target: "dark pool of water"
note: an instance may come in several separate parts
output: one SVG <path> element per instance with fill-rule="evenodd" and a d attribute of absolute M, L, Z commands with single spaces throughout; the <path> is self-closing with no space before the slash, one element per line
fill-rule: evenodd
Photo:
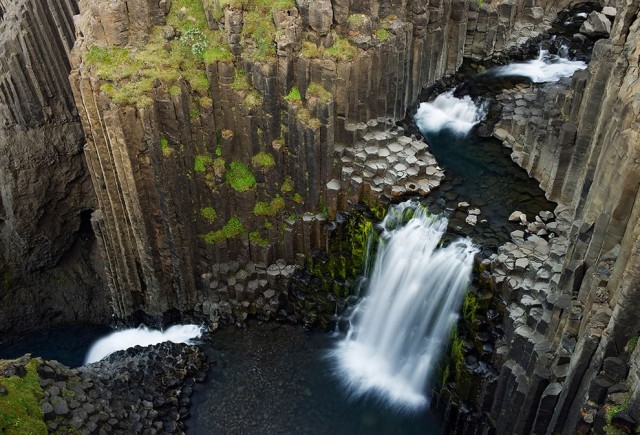
<path fill-rule="evenodd" d="M 509 215 L 516 210 L 526 213 L 530 221 L 542 210 L 554 211 L 556 204 L 547 200 L 535 179 L 529 177 L 525 170 L 513 163 L 509 155 L 511 150 L 505 149 L 497 139 L 479 137 L 472 133 L 466 136 L 457 136 L 445 129 L 435 134 L 428 134 L 426 138 L 431 152 L 445 171 L 446 177 L 441 186 L 424 200 L 431 210 L 439 212 L 445 209 L 455 210 L 450 217 L 450 230 L 456 234 L 468 236 L 490 253 L 510 238 L 510 232 L 523 227 L 508 221 Z M 478 207 L 482 211 L 478 218 L 478 226 L 465 225 L 466 210 Z M 459 202 L 467 202 L 471 205 L 466 209 L 456 208 Z M 481 219 L 486 219 L 488 223 L 480 223 Z"/>
<path fill-rule="evenodd" d="M 400 415 L 374 401 L 348 400 L 343 387 L 332 372 L 332 362 L 325 356 L 339 338 L 327 334 L 311 333 L 290 325 L 252 323 L 247 329 L 226 328 L 213 334 L 211 341 L 203 346 L 215 363 L 205 381 L 194 395 L 190 419 L 187 423 L 187 434 L 389 434 L 438 434 L 442 431 L 435 418 L 426 411 L 420 414 Z"/>
<path fill-rule="evenodd" d="M 93 342 L 113 331 L 104 325 L 70 325 L 68 326 L 52 328 L 46 331 L 28 334 L 9 345 L 0 347 L 0 359 L 15 359 L 27 353 L 49 360 L 56 360 L 70 367 L 77 367 L 83 364 L 85 356 Z"/>

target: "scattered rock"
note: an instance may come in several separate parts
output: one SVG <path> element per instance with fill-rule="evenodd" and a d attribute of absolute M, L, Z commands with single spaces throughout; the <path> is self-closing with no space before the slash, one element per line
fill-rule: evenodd
<path fill-rule="evenodd" d="M 607 17 L 603 14 L 595 11 L 590 13 L 587 19 L 580 28 L 580 32 L 589 36 L 594 37 L 608 37 L 610 33 L 611 29 L 611 23 Z"/>
<path fill-rule="evenodd" d="M 521 217 L 525 214 L 519 211 L 514 211 L 508 218 L 508 219 L 510 222 L 514 222 L 521 221 Z"/>

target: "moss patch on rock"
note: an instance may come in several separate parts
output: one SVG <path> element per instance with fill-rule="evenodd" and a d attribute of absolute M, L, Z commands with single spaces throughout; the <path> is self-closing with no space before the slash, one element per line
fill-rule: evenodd
<path fill-rule="evenodd" d="M 43 394 L 39 381 L 39 377 L 36 370 L 40 363 L 40 359 L 33 359 L 25 365 L 26 373 L 24 377 L 14 375 L 8 378 L 0 377 L 0 385 L 7 390 L 7 394 L 0 397 L 0 433 L 20 435 L 31 434 L 46 434 L 47 430 L 40 404 Z M 0 361 L 0 370 L 4 369 L 12 361 Z"/>
<path fill-rule="evenodd" d="M 229 169 L 226 173 L 226 181 L 235 191 L 244 192 L 253 189 L 257 183 L 254 175 L 250 169 L 244 164 L 235 160 L 230 165 Z"/>

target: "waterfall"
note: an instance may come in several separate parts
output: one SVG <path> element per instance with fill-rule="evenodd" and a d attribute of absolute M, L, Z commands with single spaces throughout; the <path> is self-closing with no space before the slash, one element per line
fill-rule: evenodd
<path fill-rule="evenodd" d="M 447 219 L 437 215 L 429 215 L 424 207 L 410 201 L 391 207 L 382 224 L 383 230 L 366 295 L 354 310 L 351 319 L 351 329 L 331 355 L 337 360 L 337 371 L 352 396 L 371 394 L 400 410 L 412 410 L 425 407 L 428 402 L 426 392 L 442 351 L 447 344 L 468 284 L 476 248 L 469 239 L 461 239 L 439 249 L 438 245 L 447 227 Z"/>
<path fill-rule="evenodd" d="M 85 359 L 85 364 L 89 364 L 100 360 L 114 352 L 127 349 L 137 345 L 142 346 L 148 346 L 157 344 L 168 341 L 176 343 L 190 343 L 192 339 L 198 338 L 202 332 L 202 327 L 195 325 L 176 325 L 168 328 L 164 331 L 150 329 L 143 325 L 139 327 L 114 332 L 96 341 L 91 347 Z"/>
<path fill-rule="evenodd" d="M 510 64 L 492 69 L 490 72 L 498 76 L 510 76 L 527 77 L 533 82 L 537 83 L 558 81 L 560 78 L 572 76 L 578 70 L 586 69 L 587 63 L 580 61 L 573 61 L 557 55 L 551 54 L 546 50 L 540 50 L 539 56 L 535 59 L 526 62 Z M 566 49 L 560 51 L 566 53 Z"/>
<path fill-rule="evenodd" d="M 477 106 L 469 96 L 465 96 L 462 98 L 457 98 L 453 96 L 453 89 L 437 96 L 432 102 L 425 102 L 421 103 L 414 117 L 416 123 L 420 130 L 424 132 L 436 132 L 446 128 L 460 135 L 464 135 L 468 133 L 474 125 L 483 120 L 486 115 L 484 108 Z"/>

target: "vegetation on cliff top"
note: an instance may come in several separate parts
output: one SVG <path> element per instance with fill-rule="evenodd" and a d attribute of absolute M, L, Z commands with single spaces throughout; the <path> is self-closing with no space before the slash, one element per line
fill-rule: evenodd
<path fill-rule="evenodd" d="M 5 396 L 0 395 L 0 433 L 21 435 L 26 434 L 47 434 L 47 429 L 42 412 L 40 408 L 40 403 L 43 393 L 36 370 L 39 364 L 40 359 L 32 359 L 26 366 L 26 375 L 21 378 L 15 375 L 8 378 L 0 378 L 0 386 L 6 388 L 7 392 Z M 4 369 L 10 361 L 2 361 L 0 365 L 0 369 Z"/>
<path fill-rule="evenodd" d="M 100 87 L 117 105 L 135 105 L 145 108 L 151 101 L 150 95 L 158 80 L 170 88 L 179 80 L 184 80 L 190 84 L 192 89 L 199 93 L 207 93 L 209 84 L 204 68 L 203 58 L 211 59 L 224 57 L 223 32 L 208 30 L 203 6 L 201 0 L 174 0 L 166 21 L 183 36 L 165 41 L 165 28 L 158 26 L 151 30 L 147 44 L 140 48 L 94 45 L 84 55 L 84 60 L 93 70 L 97 77 L 107 82 Z"/>

